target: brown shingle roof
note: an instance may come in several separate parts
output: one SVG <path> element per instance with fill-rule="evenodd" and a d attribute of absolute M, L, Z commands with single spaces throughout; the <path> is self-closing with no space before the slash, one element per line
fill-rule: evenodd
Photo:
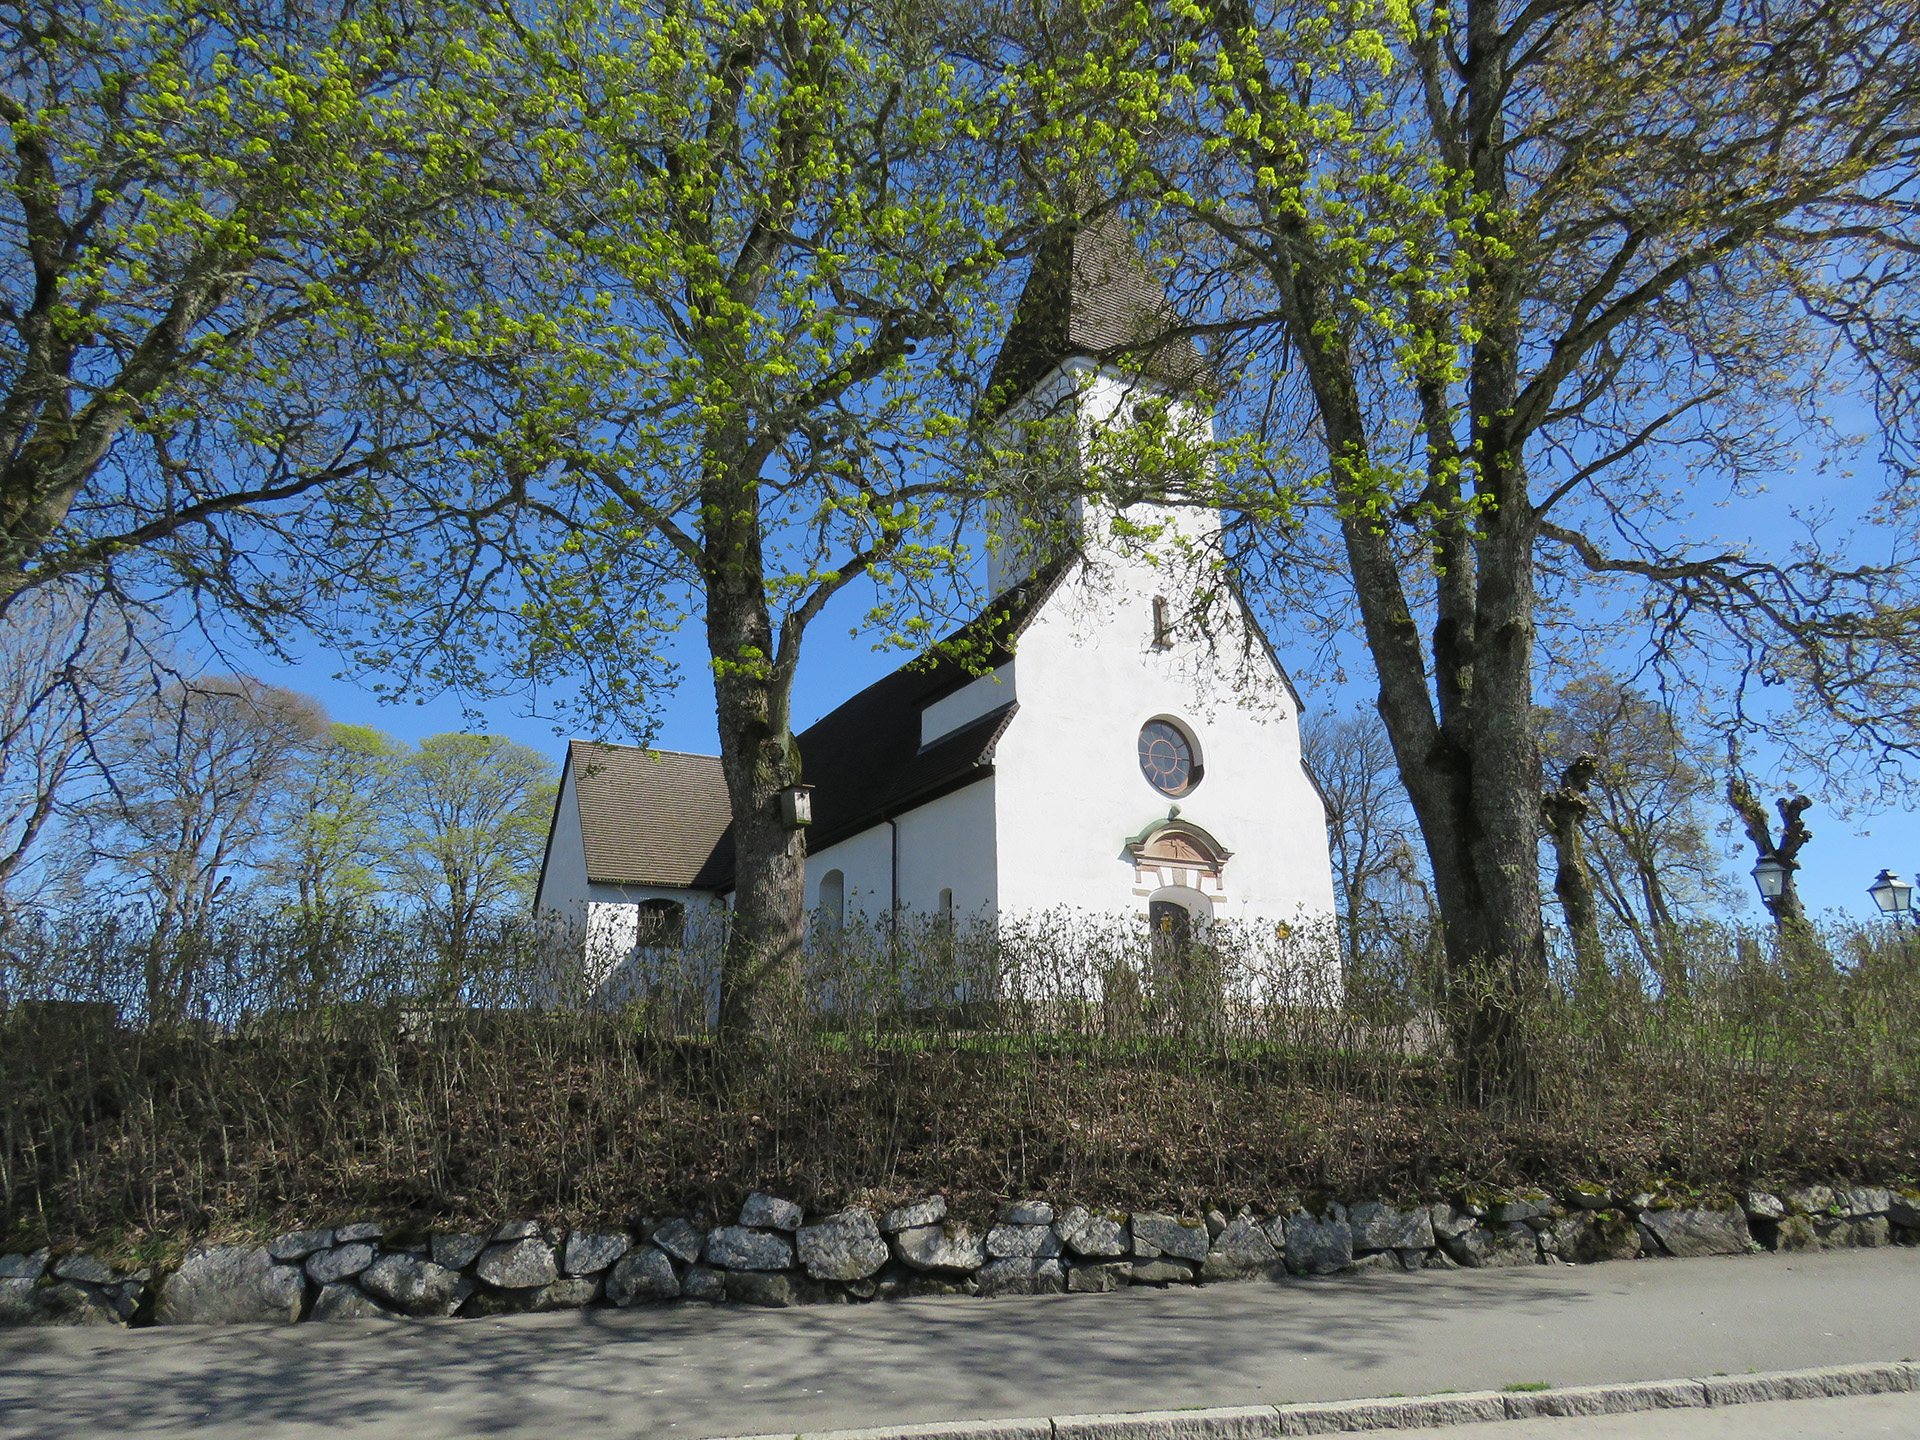
<path fill-rule="evenodd" d="M 567 755 L 577 797 L 589 881 L 599 883 L 710 888 L 722 880 L 717 852 L 730 823 L 730 805 L 718 757 L 574 740 Z M 731 872 L 731 848 L 729 844 L 723 870 Z"/>
<path fill-rule="evenodd" d="M 1185 391 L 1204 375 L 1205 365 L 1189 339 L 1167 333 L 1176 323 L 1164 289 L 1150 276 L 1123 218 L 1110 212 L 1088 223 L 1068 222 L 1056 229 L 1040 246 L 983 398 L 982 415 L 995 417 L 1070 357 L 1088 357 Z"/>

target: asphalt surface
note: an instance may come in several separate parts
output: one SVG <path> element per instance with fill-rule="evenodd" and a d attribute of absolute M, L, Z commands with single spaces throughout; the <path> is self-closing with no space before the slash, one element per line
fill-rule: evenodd
<path fill-rule="evenodd" d="M 685 1305 L 475 1320 L 250 1327 L 0 1331 L 0 1436 L 63 1440 L 186 1435 L 253 1440 L 579 1437 L 583 1440 L 759 1435 L 928 1421 L 1247 1404 L 1709 1375 L 1920 1357 L 1920 1248 L 1230 1284 L 1199 1289 L 996 1300 L 938 1299 L 773 1312 Z M 1672 1430 L 1677 1438 L 1760 1435 L 1757 1412 L 1782 1406 L 1730 1409 L 1734 1430 Z M 1539 1435 L 1574 1440 L 1599 1421 L 1551 1421 Z M 1621 1417 L 1636 1424 L 1591 1435 L 1662 1436 L 1648 1416 Z M 1527 1431 L 1504 1425 L 1497 1440 L 1533 1440 Z"/>

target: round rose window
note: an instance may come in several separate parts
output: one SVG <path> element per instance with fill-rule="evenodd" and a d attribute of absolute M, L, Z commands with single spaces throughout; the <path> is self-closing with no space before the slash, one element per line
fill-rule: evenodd
<path fill-rule="evenodd" d="M 1166 720 L 1153 720 L 1141 729 L 1138 745 L 1139 762 L 1146 779 L 1161 793 L 1171 796 L 1181 795 L 1193 787 L 1199 777 L 1192 741 L 1179 727 Z"/>

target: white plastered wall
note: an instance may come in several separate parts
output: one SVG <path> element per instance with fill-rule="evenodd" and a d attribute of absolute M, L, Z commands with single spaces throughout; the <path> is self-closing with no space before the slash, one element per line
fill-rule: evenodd
<path fill-rule="evenodd" d="M 1076 566 L 1021 637 L 1017 712 L 997 751 L 998 898 L 1003 911 L 1038 911 L 1058 907 L 1144 915 L 1156 878 L 1137 875 L 1123 844 L 1178 807 L 1178 817 L 1207 831 L 1231 853 L 1217 890 L 1206 890 L 1211 917 L 1261 925 L 1310 923 L 1332 915 L 1333 895 L 1323 804 L 1301 763 L 1295 699 L 1238 613 L 1219 614 L 1210 640 L 1180 628 L 1168 648 L 1156 648 L 1153 599 L 1164 595 L 1175 618 L 1188 606 L 1181 566 L 1114 549 L 1097 515 L 1083 525 L 1090 561 Z M 1137 762 L 1140 727 L 1161 716 L 1175 720 L 1197 740 L 1205 775 L 1190 793 L 1170 800 L 1148 783 Z M 1082 373 L 1076 380 L 1087 424 L 1100 424 L 1141 390 L 1110 377 Z M 1171 524 L 1202 545 L 1218 525 L 1210 513 L 1142 508 L 1128 518 Z"/>

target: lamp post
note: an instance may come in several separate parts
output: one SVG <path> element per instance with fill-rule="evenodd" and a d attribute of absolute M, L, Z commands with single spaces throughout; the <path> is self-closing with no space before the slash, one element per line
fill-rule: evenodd
<path fill-rule="evenodd" d="M 1913 887 L 1900 879 L 1889 869 L 1883 868 L 1875 878 L 1868 891 L 1882 913 L 1897 922 L 1900 916 L 1912 914 Z"/>

